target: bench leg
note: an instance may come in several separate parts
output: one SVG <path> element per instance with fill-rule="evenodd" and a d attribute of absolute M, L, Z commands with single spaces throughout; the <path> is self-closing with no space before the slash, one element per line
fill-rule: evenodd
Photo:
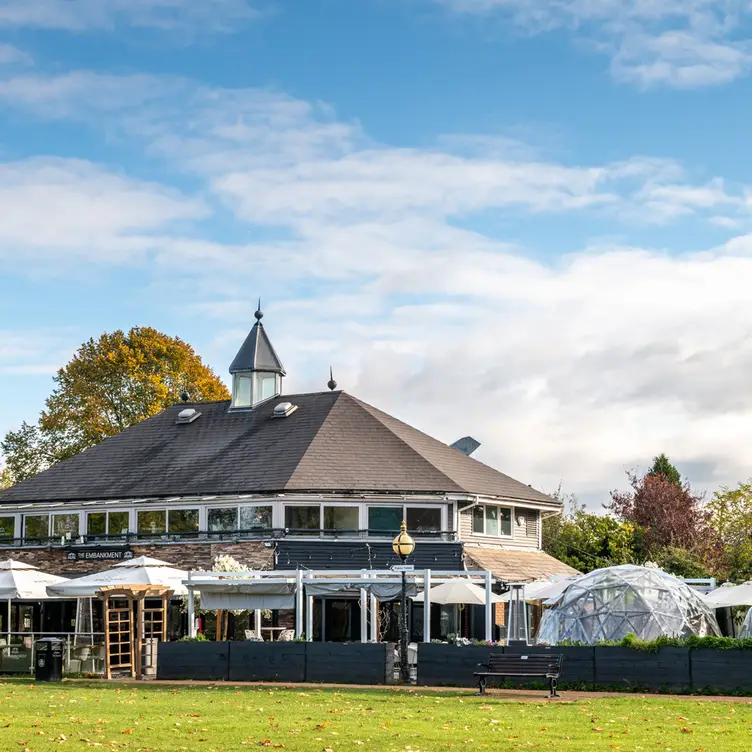
<path fill-rule="evenodd" d="M 559 696 L 556 690 L 557 688 L 557 680 L 553 676 L 550 680 L 550 690 L 549 699 L 552 698 L 559 697 Z"/>
<path fill-rule="evenodd" d="M 479 679 L 479 694 L 481 695 L 485 695 L 486 693 L 486 688 L 487 680 L 484 676 Z"/>

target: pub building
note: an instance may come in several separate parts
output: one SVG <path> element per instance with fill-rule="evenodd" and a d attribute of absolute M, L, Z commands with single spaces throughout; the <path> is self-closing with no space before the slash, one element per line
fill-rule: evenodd
<path fill-rule="evenodd" d="M 285 395 L 283 385 L 286 373 L 263 324 L 260 308 L 254 325 L 231 364 L 232 399 L 198 404 L 183 393 L 182 402 L 0 493 L 0 558 L 30 563 L 47 573 L 73 578 L 107 569 L 124 560 L 148 556 L 184 570 L 211 571 L 217 556 L 228 555 L 251 570 L 350 570 L 384 570 L 399 562 L 391 548 L 403 520 L 417 545 L 409 562 L 417 568 L 447 571 L 489 570 L 497 583 L 529 581 L 575 571 L 541 550 L 542 520 L 561 511 L 560 502 L 468 456 L 479 444 L 468 437 L 450 446 L 339 389 L 331 376 L 326 391 Z M 313 640 L 358 641 L 361 603 L 355 595 L 336 595 L 313 598 Z M 72 631 L 76 602 L 16 605 L 11 625 L 0 611 L 0 631 Z M 457 608 L 430 604 L 431 634 L 438 639 L 455 632 L 475 639 L 484 637 L 482 607 Z M 188 632 L 185 604 L 175 599 L 169 608 L 167 635 L 174 640 Z M 262 614 L 267 634 L 292 625 L 294 614 L 287 609 Z M 243 639 L 255 615 L 232 616 L 228 636 Z M 395 640 L 398 630 L 396 614 L 387 602 L 382 638 Z M 200 612 L 201 628 L 212 638 L 216 633 L 213 613 Z M 421 639 L 423 616 L 412 613 L 412 639 Z M 101 632 L 101 604 L 95 603 L 89 628 Z M 503 611 L 496 616 L 496 637 L 502 636 Z"/>

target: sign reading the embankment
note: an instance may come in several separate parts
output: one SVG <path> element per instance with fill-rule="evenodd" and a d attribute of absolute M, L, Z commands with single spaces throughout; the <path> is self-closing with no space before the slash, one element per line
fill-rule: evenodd
<path fill-rule="evenodd" d="M 76 549 L 68 549 L 66 557 L 68 561 L 119 561 L 133 559 L 133 553 L 129 548 L 123 547 L 108 547 L 110 548 Z"/>

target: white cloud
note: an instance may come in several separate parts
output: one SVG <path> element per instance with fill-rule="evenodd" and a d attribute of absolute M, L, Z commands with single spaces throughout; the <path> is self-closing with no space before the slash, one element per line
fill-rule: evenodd
<path fill-rule="evenodd" d="M 55 255 L 70 254 L 87 257 L 93 260 L 117 259 L 140 253 L 154 245 L 148 233 L 166 228 L 169 223 L 200 218 L 206 214 L 207 208 L 200 200 L 188 198 L 155 184 L 137 181 L 82 160 L 46 158 L 37 158 L 23 161 L 0 164 L 0 255 L 20 263 L 25 259 L 18 251 L 51 253 Z"/>
<path fill-rule="evenodd" d="M 616 78 L 643 87 L 662 85 L 685 88 L 725 83 L 749 72 L 752 67 L 752 43 L 741 29 L 750 19 L 751 8 L 747 0 L 434 0 L 442 5 L 460 13 L 501 15 L 527 31 L 542 32 L 557 28 L 566 28 L 612 58 L 612 72 Z"/>
<path fill-rule="evenodd" d="M 27 65 L 32 62 L 32 56 L 16 46 L 4 43 L 0 43 L 0 65 L 20 64 Z"/>
<path fill-rule="evenodd" d="M 0 0 L 0 26 L 54 29 L 81 32 L 93 29 L 111 30 L 123 25 L 174 30 L 222 31 L 227 32 L 236 30 L 238 24 L 256 17 L 258 13 L 248 0 L 202 0 L 198 3 L 191 0 Z"/>

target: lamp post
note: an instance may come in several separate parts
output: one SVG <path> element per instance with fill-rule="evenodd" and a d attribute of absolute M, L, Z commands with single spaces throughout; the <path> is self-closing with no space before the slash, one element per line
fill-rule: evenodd
<path fill-rule="evenodd" d="M 410 681 L 410 673 L 408 659 L 409 634 L 408 625 L 407 585 L 405 563 L 407 559 L 413 552 L 415 548 L 415 542 L 408 533 L 404 519 L 401 524 L 400 534 L 393 540 L 393 550 L 400 558 L 403 564 L 402 573 L 402 597 L 400 643 L 400 674 L 402 681 L 406 683 Z"/>

